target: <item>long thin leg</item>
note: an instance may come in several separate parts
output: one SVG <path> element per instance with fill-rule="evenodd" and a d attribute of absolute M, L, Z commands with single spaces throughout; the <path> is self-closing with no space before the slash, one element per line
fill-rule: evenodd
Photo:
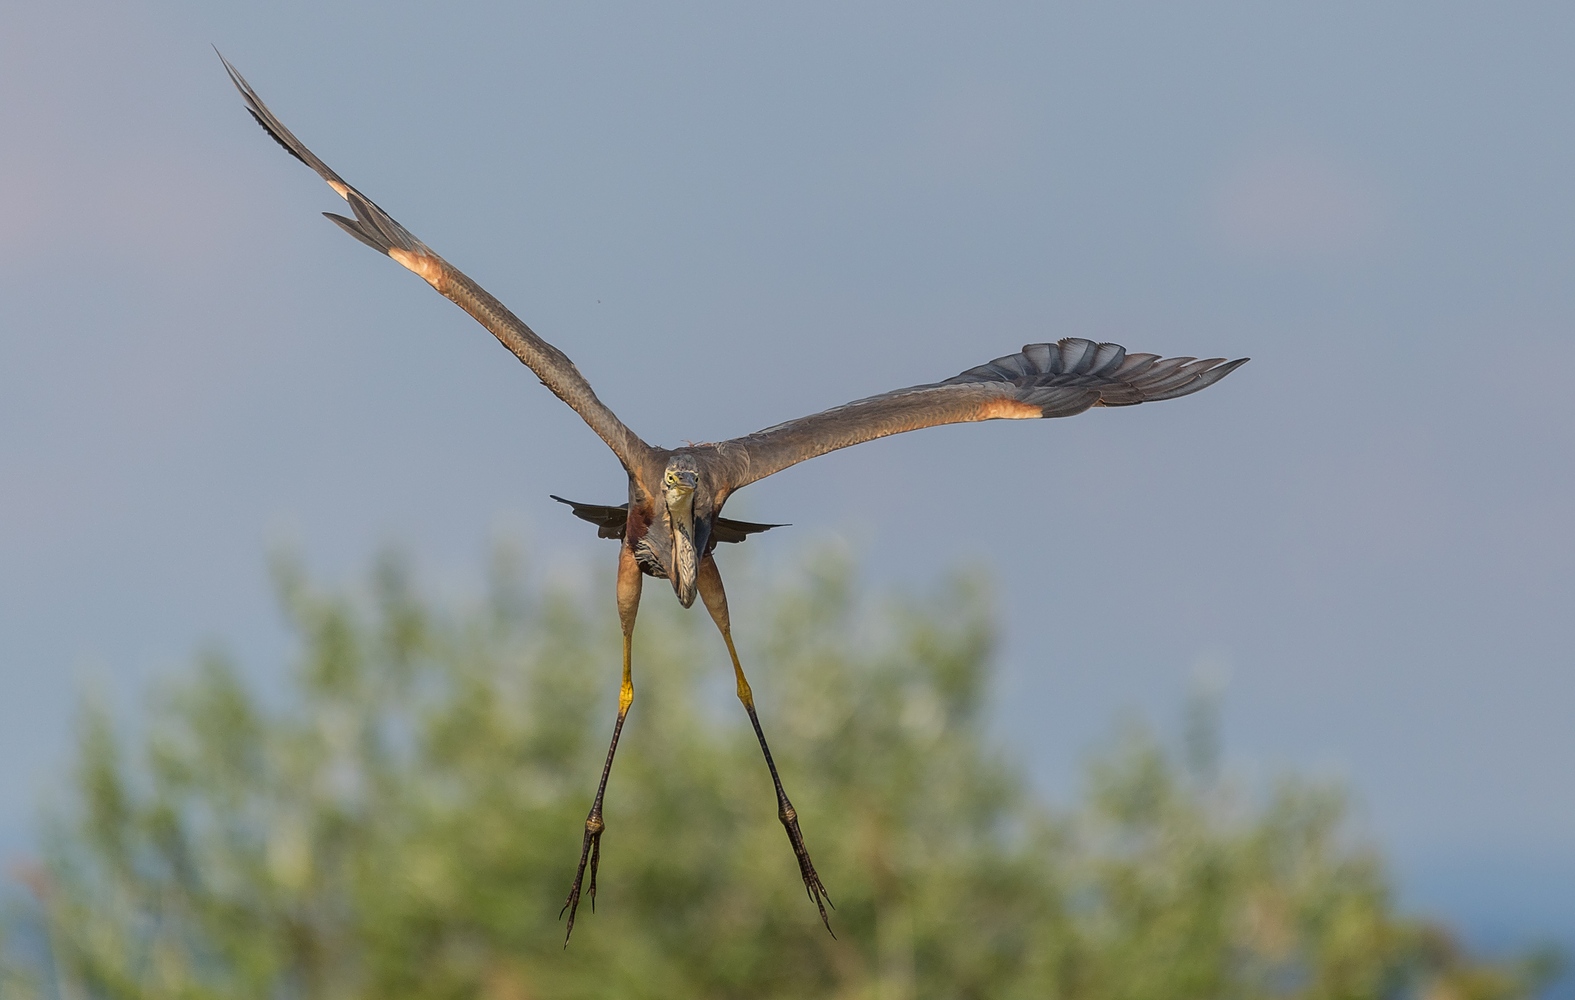
<path fill-rule="evenodd" d="M 799 825 L 796 812 L 785 792 L 755 709 L 751 688 L 743 671 L 730 631 L 730 622 L 725 593 L 720 575 L 713 558 L 706 555 L 699 568 L 698 589 L 725 642 L 735 673 L 738 697 L 747 711 L 767 764 L 776 792 L 779 818 L 785 829 L 799 866 L 807 894 L 817 907 L 827 930 L 831 932 L 826 907 L 832 903 L 809 855 Z"/>
<path fill-rule="evenodd" d="M 600 840 L 605 826 L 602 817 L 603 799 L 624 722 L 633 699 L 631 648 L 632 636 L 641 592 L 642 576 L 633 553 L 626 546 L 620 550 L 617 590 L 618 607 L 623 638 L 623 670 L 618 712 L 612 737 L 596 794 L 586 821 L 581 854 L 572 887 L 560 915 L 567 910 L 568 918 L 565 940 L 566 948 L 573 929 L 585 874 L 589 864 L 588 898 L 594 913 Z"/>

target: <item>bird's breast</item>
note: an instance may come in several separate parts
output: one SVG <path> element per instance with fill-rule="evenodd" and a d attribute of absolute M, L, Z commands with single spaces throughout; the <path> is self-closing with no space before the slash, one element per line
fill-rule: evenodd
<path fill-rule="evenodd" d="M 626 526 L 625 543 L 634 555 L 641 571 L 647 575 L 659 578 L 667 578 L 672 550 L 670 533 L 663 527 L 656 526 L 651 512 L 634 508 L 631 504 L 631 511 Z"/>
<path fill-rule="evenodd" d="M 658 578 L 668 579 L 669 575 L 663 553 L 659 552 L 650 542 L 649 535 L 633 547 L 634 554 L 641 571 L 647 575 Z"/>

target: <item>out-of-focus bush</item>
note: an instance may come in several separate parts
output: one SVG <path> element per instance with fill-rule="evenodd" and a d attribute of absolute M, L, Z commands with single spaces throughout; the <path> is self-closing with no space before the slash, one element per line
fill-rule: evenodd
<path fill-rule="evenodd" d="M 836 907 L 832 939 L 805 898 L 755 742 L 735 702 L 723 649 L 704 614 L 682 615 L 653 590 L 636 637 L 636 700 L 609 788 L 597 912 L 585 908 L 567 951 L 559 918 L 609 731 L 619 663 L 613 609 L 498 571 L 485 606 L 449 614 L 421 600 L 395 562 L 384 563 L 365 598 L 316 591 L 287 569 L 280 590 L 301 645 L 286 703 L 259 698 L 222 657 L 208 657 L 158 698 L 139 749 L 127 752 L 104 713 L 88 711 L 81 735 L 74 810 L 53 822 L 43 862 L 26 876 L 39 903 L 21 922 L 48 941 L 47 958 L 4 982 L 73 998 L 805 997 L 1328 998 L 1496 998 L 1528 995 L 1540 967 L 1469 960 L 1436 925 L 1397 914 L 1377 855 L 1350 835 L 1336 791 L 1292 782 L 1251 797 L 1213 775 L 1206 724 L 1188 754 L 1169 754 L 1142 732 L 1129 733 L 1093 766 L 1087 800 L 1066 815 L 1045 810 L 984 736 L 991 626 L 978 587 L 957 583 L 932 598 L 873 605 L 856 592 L 844 567 L 826 562 L 766 598 L 735 598 L 735 618 L 767 618 L 741 642 L 773 749 Z"/>

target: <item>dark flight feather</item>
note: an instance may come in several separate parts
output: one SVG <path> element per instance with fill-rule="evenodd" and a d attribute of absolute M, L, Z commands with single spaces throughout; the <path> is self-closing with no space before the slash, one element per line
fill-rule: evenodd
<path fill-rule="evenodd" d="M 551 499 L 570 506 L 574 515 L 597 526 L 599 538 L 620 538 L 624 536 L 627 519 L 627 503 L 617 506 L 592 505 L 573 501 L 551 494 Z M 745 540 L 749 535 L 788 525 L 751 523 L 718 517 L 713 524 L 712 536 L 719 542 L 737 543 Z"/>

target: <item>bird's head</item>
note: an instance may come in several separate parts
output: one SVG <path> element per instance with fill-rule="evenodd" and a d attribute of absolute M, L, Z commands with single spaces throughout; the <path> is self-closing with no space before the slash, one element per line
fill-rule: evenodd
<path fill-rule="evenodd" d="M 699 471 L 693 456 L 686 453 L 678 453 L 670 458 L 664 473 L 664 499 L 669 506 L 685 502 L 692 497 L 699 484 Z"/>
<path fill-rule="evenodd" d="M 673 556 L 669 570 L 670 579 L 680 603 L 687 608 L 693 604 L 697 591 L 698 563 L 704 552 L 709 532 L 709 518 L 696 519 L 696 494 L 702 487 L 700 472 L 692 455 L 681 453 L 673 456 L 666 466 L 663 483 L 663 500 L 673 537 Z"/>

